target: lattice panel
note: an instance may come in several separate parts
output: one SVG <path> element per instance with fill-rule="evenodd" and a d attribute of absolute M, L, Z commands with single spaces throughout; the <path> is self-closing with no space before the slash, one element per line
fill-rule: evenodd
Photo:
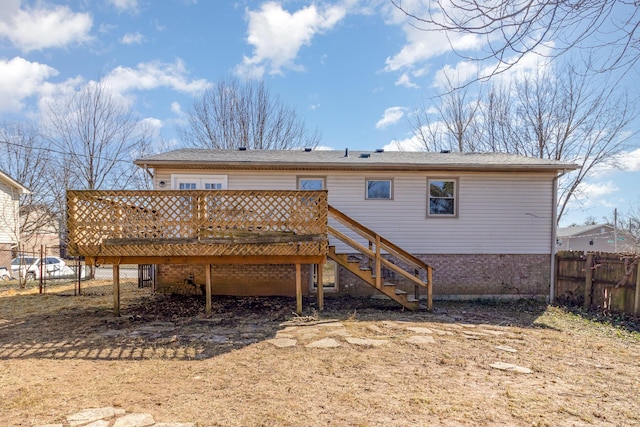
<path fill-rule="evenodd" d="M 69 247 L 72 254 L 88 256 L 106 255 L 123 256 L 220 255 L 268 255 L 299 254 L 303 243 L 298 240 L 290 249 L 281 243 L 272 245 L 264 244 L 212 244 L 206 240 L 230 238 L 236 233 L 282 233 L 286 235 L 326 237 L 327 229 L 327 191 L 270 191 L 260 190 L 238 191 L 225 190 L 157 191 L 87 191 L 68 191 L 67 196 Z M 316 248 L 310 255 L 321 254 L 317 240 L 310 247 Z"/>

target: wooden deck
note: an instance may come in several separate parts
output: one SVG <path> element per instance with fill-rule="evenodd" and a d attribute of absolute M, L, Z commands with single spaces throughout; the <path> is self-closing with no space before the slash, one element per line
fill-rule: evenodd
<path fill-rule="evenodd" d="M 300 264 L 324 264 L 328 252 L 327 235 L 327 191 L 191 190 L 145 191 L 117 190 L 107 191 L 72 190 L 67 192 L 68 247 L 70 255 L 83 256 L 88 264 L 114 264 L 114 296 L 119 289 L 117 266 L 124 264 L 295 264 L 299 313 L 301 310 L 301 291 Z M 210 311 L 211 283 L 207 278 L 207 310 Z"/>

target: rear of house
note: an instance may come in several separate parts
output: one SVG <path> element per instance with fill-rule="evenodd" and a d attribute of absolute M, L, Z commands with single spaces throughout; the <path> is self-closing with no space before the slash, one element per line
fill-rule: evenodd
<path fill-rule="evenodd" d="M 501 154 L 467 153 L 387 152 L 380 150 L 368 152 L 297 150 L 286 151 L 181 149 L 140 159 L 135 162 L 152 174 L 154 190 L 328 190 L 328 204 L 434 267 L 433 294 L 437 298 L 515 297 L 549 297 L 555 244 L 555 210 L 557 175 L 576 166 L 560 162 Z M 296 270 L 293 265 L 228 264 L 211 266 L 212 294 L 239 295 L 293 295 Z M 157 265 L 157 287 L 159 291 L 192 292 L 191 282 L 205 282 L 205 266 L 189 264 Z M 328 261 L 324 266 L 323 290 L 341 295 L 370 294 L 373 290 L 352 273 Z M 304 293 L 315 292 L 314 265 L 303 271 Z M 336 252 L 349 252 L 350 248 L 337 241 L 330 241 Z M 344 230 L 346 235 L 359 239 L 352 231 Z M 384 269 L 383 276 L 393 276 L 394 272 Z"/>

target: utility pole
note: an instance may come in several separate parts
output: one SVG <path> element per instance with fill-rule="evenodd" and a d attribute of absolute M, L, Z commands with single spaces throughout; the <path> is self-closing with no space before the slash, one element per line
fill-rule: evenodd
<path fill-rule="evenodd" d="M 615 208 L 614 211 L 614 252 L 617 253 L 618 251 L 618 247 L 617 249 L 618 243 L 617 245 L 618 240 L 617 231 L 618 230 L 617 223 L 617 208 Z"/>

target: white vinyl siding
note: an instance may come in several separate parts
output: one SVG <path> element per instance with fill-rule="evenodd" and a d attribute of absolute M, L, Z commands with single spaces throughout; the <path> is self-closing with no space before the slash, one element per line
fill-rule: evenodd
<path fill-rule="evenodd" d="M 363 200 L 365 181 L 372 176 L 371 172 L 323 172 L 330 204 L 407 250 L 416 254 L 549 254 L 551 249 L 553 173 L 459 173 L 436 171 L 420 173 L 400 172 L 383 172 L 375 174 L 376 179 L 393 179 L 393 200 Z M 296 190 L 298 177 L 305 176 L 298 171 L 244 171 L 226 170 L 206 171 L 201 174 L 227 175 L 229 190 L 255 189 L 260 190 L 280 189 L 287 190 Z M 427 180 L 434 177 L 445 179 L 457 179 L 458 216 L 454 218 L 428 218 L 427 213 Z M 180 171 L 157 171 L 156 181 L 167 179 L 170 174 Z"/>
<path fill-rule="evenodd" d="M 4 182 L 0 182 L 0 243 L 14 244 L 18 243 L 17 236 L 18 238 L 19 192 L 17 189 L 5 184 Z"/>

